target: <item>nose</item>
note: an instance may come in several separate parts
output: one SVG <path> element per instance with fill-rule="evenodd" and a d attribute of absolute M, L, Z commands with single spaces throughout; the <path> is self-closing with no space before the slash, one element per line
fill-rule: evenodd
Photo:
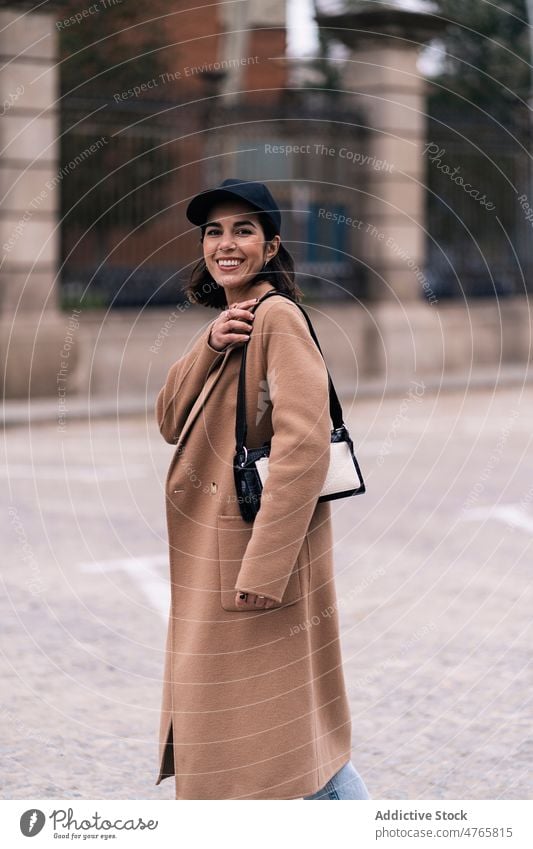
<path fill-rule="evenodd" d="M 219 245 L 219 249 L 226 250 L 235 248 L 235 240 L 233 234 L 229 233 L 223 233 L 220 238 Z"/>

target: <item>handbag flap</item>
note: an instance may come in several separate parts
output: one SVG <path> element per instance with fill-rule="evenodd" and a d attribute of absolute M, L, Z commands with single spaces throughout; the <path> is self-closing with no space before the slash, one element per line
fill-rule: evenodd
<path fill-rule="evenodd" d="M 330 443 L 330 461 L 327 475 L 321 490 L 321 496 L 331 495 L 335 493 L 356 490 L 361 486 L 361 482 L 350 446 L 347 441 Z M 263 487 L 269 475 L 268 465 L 269 457 L 263 457 L 256 460 L 255 465 Z"/>

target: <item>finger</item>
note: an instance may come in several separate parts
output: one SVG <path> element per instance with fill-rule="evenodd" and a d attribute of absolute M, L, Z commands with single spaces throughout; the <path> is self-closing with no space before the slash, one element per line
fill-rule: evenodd
<path fill-rule="evenodd" d="M 227 304 L 226 309 L 247 309 L 256 306 L 259 300 L 255 298 L 254 299 L 250 299 L 238 302 L 234 302 L 230 304 Z"/>
<path fill-rule="evenodd" d="M 229 309 L 225 311 L 225 315 L 224 317 L 226 321 L 233 319 L 237 319 L 249 321 L 253 321 L 255 318 L 255 314 L 249 310 L 243 308 L 239 308 L 234 306 Z"/>
<path fill-rule="evenodd" d="M 261 598 L 258 595 L 246 594 L 247 598 L 241 599 L 241 593 L 237 591 L 235 600 L 236 606 L 243 609 L 270 609 L 276 606 L 277 602 L 271 599 L 265 597 Z"/>
<path fill-rule="evenodd" d="M 235 337 L 228 336 L 224 336 L 225 341 L 224 350 L 226 351 L 231 350 L 234 346 L 239 345 L 245 345 L 253 337 L 249 336 L 233 336 Z"/>
<path fill-rule="evenodd" d="M 225 332 L 251 331 L 252 325 L 241 319 L 233 318 L 224 323 L 222 330 Z"/>
<path fill-rule="evenodd" d="M 249 593 L 248 592 L 247 597 L 246 607 L 252 610 L 262 606 L 259 604 L 257 604 L 257 596 L 253 594 Z"/>
<path fill-rule="evenodd" d="M 241 302 L 237 302 L 233 305 L 232 306 L 242 307 L 246 307 L 257 303 L 258 299 L 256 298 L 251 298 L 253 299 L 248 299 Z"/>
<path fill-rule="evenodd" d="M 256 610 L 262 606 L 262 605 L 254 603 L 258 596 L 249 593 L 244 593 L 245 598 L 241 598 L 242 593 L 238 592 L 235 597 L 235 604 L 244 610 Z"/>
<path fill-rule="evenodd" d="M 250 340 L 251 336 L 250 334 L 244 335 L 233 334 L 229 334 L 224 336 L 225 348 L 232 346 L 230 345 L 242 344 L 246 343 Z"/>
<path fill-rule="evenodd" d="M 241 599 L 241 593 L 237 592 L 235 600 L 237 607 L 249 610 L 258 609 L 254 602 L 256 596 L 249 593 L 245 593 L 245 598 Z"/>
<path fill-rule="evenodd" d="M 254 595 L 254 604 L 257 608 L 264 609 L 266 606 L 266 598 L 261 596 L 256 595 L 255 597 Z"/>
<path fill-rule="evenodd" d="M 237 322 L 235 324 L 237 325 L 234 329 L 232 321 L 230 329 L 225 325 L 220 331 L 222 341 L 224 345 L 239 343 L 248 342 L 251 337 L 251 326 Z"/>

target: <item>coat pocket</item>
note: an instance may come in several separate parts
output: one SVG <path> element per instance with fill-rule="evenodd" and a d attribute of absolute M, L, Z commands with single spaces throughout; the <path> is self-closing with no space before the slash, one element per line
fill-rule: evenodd
<path fill-rule="evenodd" d="M 217 520 L 218 554 L 220 577 L 221 601 L 222 608 L 228 611 L 250 612 L 237 607 L 235 603 L 235 585 L 246 548 L 253 531 L 253 525 L 245 522 L 240 516 L 230 515 L 218 515 Z M 281 603 L 275 603 L 275 608 L 285 607 L 295 603 L 302 598 L 300 574 L 301 560 L 301 553 L 292 571 Z M 305 538 L 301 552 L 307 552 L 307 544 Z"/>

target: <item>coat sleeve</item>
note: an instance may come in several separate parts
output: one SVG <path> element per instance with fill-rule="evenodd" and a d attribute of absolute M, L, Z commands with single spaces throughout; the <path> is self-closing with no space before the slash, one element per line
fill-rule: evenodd
<path fill-rule="evenodd" d="M 156 416 L 160 432 L 164 439 L 171 444 L 178 441 L 181 430 L 190 411 L 201 391 L 212 366 L 224 357 L 225 351 L 217 351 L 208 342 L 210 331 L 215 319 L 208 326 L 189 351 L 172 365 L 168 373 L 165 384 L 161 389 L 156 400 Z"/>
<path fill-rule="evenodd" d="M 264 317 L 263 330 L 265 365 L 271 403 L 272 431 L 269 471 L 261 496 L 261 503 L 236 581 L 235 589 L 266 596 L 280 603 L 299 554 L 329 468 L 331 424 L 329 409 L 328 377 L 326 365 L 309 331 L 305 318 L 297 307 L 286 303 L 273 304 Z"/>

